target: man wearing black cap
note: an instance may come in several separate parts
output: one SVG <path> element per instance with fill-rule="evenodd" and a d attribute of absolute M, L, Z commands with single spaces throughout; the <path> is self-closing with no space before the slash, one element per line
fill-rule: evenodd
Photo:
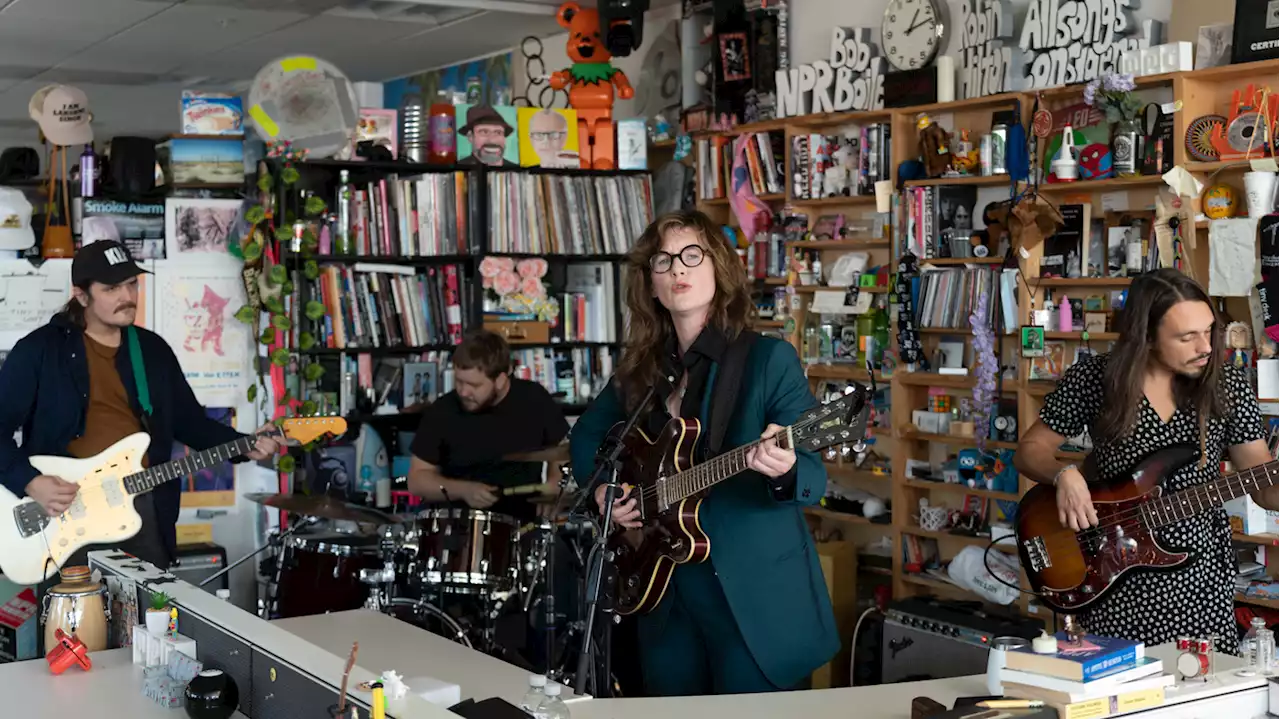
<path fill-rule="evenodd" d="M 102 240 L 85 245 L 72 261 L 72 299 L 53 319 L 18 342 L 0 368 L 0 480 L 16 496 L 30 496 L 53 517 L 67 510 L 77 494 L 78 485 L 40 473 L 27 461 L 33 455 L 92 457 L 127 436 L 143 430 L 152 437 L 145 465 L 154 466 L 169 460 L 175 440 L 198 451 L 236 440 L 243 435 L 209 418 L 195 397 L 172 350 L 158 334 L 134 326 L 138 297 L 138 276 L 147 272 L 136 265 L 127 248 L 116 241 Z M 166 482 L 152 492 L 134 496 L 134 503 L 143 521 L 139 534 L 115 546 L 165 569 L 175 554 L 180 491 L 178 482 Z M 266 459 L 278 449 L 275 440 L 259 438 L 250 459 Z M 151 411 L 147 412 L 139 401 L 138 383 L 147 386 Z M 83 564 L 86 551 L 105 548 L 90 546 L 72 555 L 67 564 Z M 131 345 L 135 339 L 141 366 L 136 366 Z M 19 429 L 23 434 L 20 448 L 12 438 Z"/>
<path fill-rule="evenodd" d="M 493 107 L 486 105 L 474 105 L 467 110 L 467 123 L 458 130 L 458 134 L 467 138 L 472 147 L 472 154 L 460 160 L 459 165 L 484 165 L 492 167 L 511 168 L 518 168 L 519 164 L 504 159 L 507 137 L 513 130 L 506 121 Z"/>

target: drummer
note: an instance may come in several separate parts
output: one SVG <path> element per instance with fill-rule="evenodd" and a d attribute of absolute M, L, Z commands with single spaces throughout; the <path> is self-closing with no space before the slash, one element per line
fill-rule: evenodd
<path fill-rule="evenodd" d="M 534 519 L 538 507 L 523 497 L 502 497 L 501 489 L 542 483 L 541 466 L 532 462 L 502 462 L 501 457 L 560 444 L 570 430 L 562 411 L 545 388 L 536 383 L 511 377 L 511 350 L 501 335 L 485 330 L 471 331 L 452 353 L 455 390 L 444 395 L 426 409 L 411 448 L 412 458 L 408 481 L 409 491 L 431 502 L 461 502 L 472 508 L 506 514 L 521 520 Z"/>

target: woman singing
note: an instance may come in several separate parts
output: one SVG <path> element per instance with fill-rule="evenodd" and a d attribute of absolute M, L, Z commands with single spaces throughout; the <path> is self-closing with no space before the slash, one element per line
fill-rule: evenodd
<path fill-rule="evenodd" d="M 750 451 L 747 471 L 711 488 L 698 518 L 713 548 L 707 562 L 678 565 L 659 606 L 638 618 L 641 664 L 648 694 L 664 696 L 758 692 L 801 688 L 810 673 L 830 659 L 840 646 L 818 559 L 801 508 L 819 501 L 825 492 L 826 474 L 819 456 L 763 444 Z M 752 306 L 742 263 L 718 227 L 701 212 L 682 212 L 665 215 L 648 227 L 628 257 L 626 302 L 631 313 L 624 352 L 614 378 L 580 418 L 570 436 L 575 477 L 582 486 L 591 478 L 595 454 L 613 425 L 624 420 L 654 386 L 658 391 L 638 425 L 652 438 L 671 417 L 699 418 L 704 430 L 694 461 L 710 459 L 706 445 L 712 410 L 717 405 L 730 407 L 722 452 L 776 433 L 816 405 L 793 346 L 748 331 Z M 738 387 L 716 386 L 729 372 L 719 372 L 737 342 L 745 356 Z M 620 527 L 637 527 L 639 513 L 629 490 L 614 504 L 613 519 Z M 597 489 L 596 502 L 603 506 L 604 486 Z"/>

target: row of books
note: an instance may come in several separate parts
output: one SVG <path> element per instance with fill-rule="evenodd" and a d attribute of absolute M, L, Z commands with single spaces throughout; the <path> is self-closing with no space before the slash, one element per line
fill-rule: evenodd
<path fill-rule="evenodd" d="M 549 175 L 496 172 L 487 174 L 489 198 L 489 250 L 499 253 L 563 254 L 568 255 L 623 255 L 654 219 L 651 181 L 649 175 L 606 176 L 602 177 Z"/>
<path fill-rule="evenodd" d="M 890 179 L 892 170 L 890 162 L 891 132 L 889 123 L 875 123 L 864 126 L 847 128 L 837 135 L 814 133 L 792 136 L 792 197 L 796 199 L 820 199 L 840 196 L 873 195 L 875 181 Z"/>
<path fill-rule="evenodd" d="M 741 160 L 745 165 L 755 195 L 782 194 L 785 190 L 784 154 L 785 140 L 782 132 L 756 132 L 734 137 L 720 136 L 699 140 L 699 151 L 703 161 L 698 166 L 699 195 L 701 199 L 714 199 L 725 198 L 733 186 L 731 178 L 737 155 L 738 142 L 743 143 Z"/>
<path fill-rule="evenodd" d="M 322 254 L 350 254 L 366 256 L 403 257 L 466 254 L 474 250 L 475 245 L 472 230 L 477 219 L 475 203 L 477 178 L 473 173 L 457 172 L 415 176 L 402 178 L 394 173 L 363 185 L 344 185 L 339 188 L 336 208 L 329 223 L 320 229 L 318 251 Z"/>
<path fill-rule="evenodd" d="M 329 312 L 322 319 L 311 323 L 318 346 L 337 349 L 397 347 L 417 347 L 436 344 L 456 344 L 462 340 L 462 318 L 470 315 L 468 309 L 471 299 L 470 284 L 465 265 L 450 264 L 419 270 L 407 267 L 370 263 L 357 263 L 353 265 L 324 265 L 315 281 L 307 281 L 309 297 L 323 303 Z"/>
<path fill-rule="evenodd" d="M 588 402 L 598 394 L 613 374 L 615 361 L 613 349 L 606 347 L 560 349 L 552 347 L 513 349 L 514 372 L 513 376 L 539 383 L 566 404 L 579 404 Z"/>
<path fill-rule="evenodd" d="M 1175 685 L 1175 676 L 1165 673 L 1162 661 L 1145 655 L 1144 644 L 1129 640 L 1087 635 L 1077 644 L 1070 641 L 1064 633 L 1056 634 L 1057 650 L 1054 654 L 1037 654 L 1028 646 L 1007 650 L 1005 668 L 1000 671 L 1005 697 L 1043 701 L 1049 707 L 1057 710 L 1059 719 L 1095 719 L 1164 705 L 1166 689 Z"/>
<path fill-rule="evenodd" d="M 970 240 L 977 200 L 977 188 L 972 186 L 935 185 L 908 188 L 902 193 L 906 220 L 906 249 L 921 259 L 960 257 L 970 257 Z"/>
<path fill-rule="evenodd" d="M 1013 295 L 1003 285 L 1010 284 L 1001 280 L 1003 273 L 984 268 L 948 268 L 926 271 L 921 274 L 913 288 L 918 326 L 922 328 L 969 329 L 969 317 L 980 301 L 988 302 L 988 317 L 994 319 L 994 313 L 1001 307 L 996 303 L 1005 294 Z M 1005 327 L 1012 327 L 1011 323 L 1006 322 Z M 1009 310 L 1005 307 L 1006 316 Z"/>
<path fill-rule="evenodd" d="M 565 291 L 560 297 L 562 337 L 565 341 L 584 342 L 614 342 L 618 340 L 617 305 L 620 295 L 617 291 L 613 266 L 603 262 L 569 264 L 566 270 Z"/>

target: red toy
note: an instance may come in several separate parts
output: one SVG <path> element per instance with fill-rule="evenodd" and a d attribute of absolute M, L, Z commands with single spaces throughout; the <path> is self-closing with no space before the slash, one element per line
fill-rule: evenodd
<path fill-rule="evenodd" d="M 60 629 L 55 629 L 55 636 L 59 644 L 47 653 L 46 658 L 53 675 L 60 675 L 68 668 L 78 664 L 83 670 L 87 671 L 91 669 L 92 665 L 87 649 L 83 643 L 74 635 L 69 636 Z"/>
<path fill-rule="evenodd" d="M 557 11 L 558 23 L 569 31 L 567 53 L 573 64 L 569 69 L 552 73 L 549 84 L 556 90 L 569 89 L 569 105 L 576 110 L 579 124 L 579 151 L 582 169 L 608 170 L 615 168 L 615 134 L 612 115 L 616 87 L 618 98 L 632 99 L 634 90 L 623 72 L 611 65 L 612 55 L 602 42 L 600 17 L 596 9 L 583 9 L 575 2 L 564 2 Z"/>

